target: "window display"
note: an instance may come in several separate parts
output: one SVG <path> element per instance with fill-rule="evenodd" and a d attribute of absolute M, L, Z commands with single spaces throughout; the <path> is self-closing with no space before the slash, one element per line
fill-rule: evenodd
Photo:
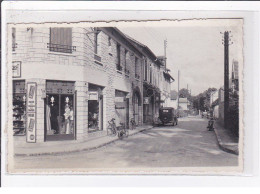
<path fill-rule="evenodd" d="M 18 81 L 13 81 L 13 134 L 16 135 L 25 135 L 25 124 L 26 118 L 25 114 L 26 108 L 26 102 L 25 85 L 25 81 L 20 81 L 20 80 Z"/>
<path fill-rule="evenodd" d="M 46 136 L 46 140 L 52 140 L 75 139 L 75 125 L 74 121 L 75 117 L 75 98 L 74 94 L 69 94 L 74 92 L 74 84 L 63 82 L 47 82 L 46 105 L 45 110 Z M 49 88 L 51 84 L 53 87 Z"/>
<path fill-rule="evenodd" d="M 102 90 L 103 88 L 96 85 L 90 84 L 89 85 L 89 90 L 88 109 L 88 131 L 91 132 L 101 130 L 103 130 L 103 99 Z"/>

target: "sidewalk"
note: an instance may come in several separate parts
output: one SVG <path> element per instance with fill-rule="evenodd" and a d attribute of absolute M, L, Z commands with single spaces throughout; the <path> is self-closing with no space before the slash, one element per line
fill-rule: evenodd
<path fill-rule="evenodd" d="M 219 147 L 224 151 L 226 151 L 226 152 L 238 155 L 239 154 L 238 145 L 238 137 L 235 137 L 231 132 L 226 129 L 222 127 L 216 121 L 214 124 L 214 129 L 218 142 Z"/>
<path fill-rule="evenodd" d="M 87 151 L 99 148 L 119 140 L 117 136 L 113 137 L 107 135 L 106 130 L 98 135 L 95 136 L 94 133 L 90 135 L 83 141 L 77 141 L 73 140 L 65 141 L 55 141 L 36 143 L 37 144 L 29 143 L 28 144 L 21 146 L 18 144 L 14 144 L 14 155 L 17 156 L 25 156 L 46 155 L 60 154 L 67 153 L 83 151 Z M 146 125 L 138 127 L 137 128 L 133 130 L 129 130 L 129 136 L 131 136 L 143 131 L 146 130 L 153 128 L 153 126 L 149 125 Z"/>

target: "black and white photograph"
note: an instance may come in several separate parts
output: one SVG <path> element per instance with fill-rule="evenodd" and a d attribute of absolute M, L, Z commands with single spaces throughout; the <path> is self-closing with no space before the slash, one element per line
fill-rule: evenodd
<path fill-rule="evenodd" d="M 30 23 L 24 24 L 16 23 L 8 24 L 8 63 L 7 68 L 8 86 L 8 163 L 7 168 L 9 173 L 90 173 L 163 174 L 186 173 L 222 173 L 235 174 L 243 171 L 243 121 L 242 123 L 243 107 L 241 103 L 243 99 L 242 77 L 243 65 L 243 18 L 206 19 L 201 20 L 165 21 L 100 22 L 90 23 L 86 22 L 64 23 Z"/>

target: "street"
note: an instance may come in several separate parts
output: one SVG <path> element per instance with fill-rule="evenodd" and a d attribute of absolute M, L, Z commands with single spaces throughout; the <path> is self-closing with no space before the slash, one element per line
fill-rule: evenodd
<path fill-rule="evenodd" d="M 189 117 L 185 118 L 180 118 L 177 126 L 161 126 L 150 129 L 116 142 L 91 151 L 79 152 L 59 155 L 37 156 L 19 156 L 15 157 L 15 169 L 62 168 L 109 168 L 140 167 L 201 167 L 234 166 L 238 166 L 238 156 L 225 152 L 219 149 L 215 135 L 213 131 L 207 131 L 207 120 L 199 117 Z"/>

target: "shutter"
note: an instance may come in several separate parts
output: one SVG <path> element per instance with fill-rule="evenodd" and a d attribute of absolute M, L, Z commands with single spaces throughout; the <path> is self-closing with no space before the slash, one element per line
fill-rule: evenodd
<path fill-rule="evenodd" d="M 15 48 L 16 38 L 16 28 L 12 28 L 12 44 L 13 50 Z"/>

